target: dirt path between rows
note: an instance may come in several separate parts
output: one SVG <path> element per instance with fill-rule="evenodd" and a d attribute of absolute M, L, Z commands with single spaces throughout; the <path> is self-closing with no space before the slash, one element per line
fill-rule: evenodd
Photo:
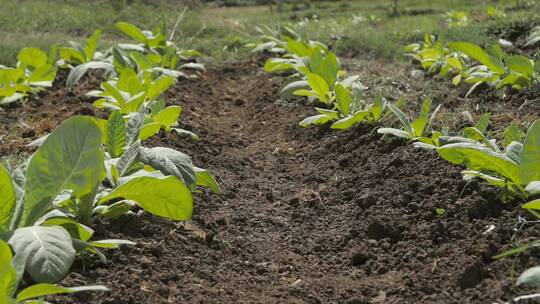
<path fill-rule="evenodd" d="M 462 181 L 458 168 L 449 165 L 431 153 L 418 151 L 399 142 L 387 143 L 379 140 L 370 127 L 359 127 L 346 132 L 336 132 L 323 128 L 300 129 L 296 123 L 311 112 L 310 106 L 299 103 L 276 103 L 278 89 L 283 79 L 264 74 L 254 61 L 211 68 L 201 80 L 180 82 L 168 94 L 169 101 L 183 105 L 182 126 L 199 134 L 202 140 L 196 142 L 171 134 L 162 134 L 147 144 L 173 147 L 192 156 L 196 165 L 210 169 L 218 178 L 224 194 L 218 196 L 205 192 L 198 194 L 193 220 L 185 223 L 175 223 L 143 213 L 96 225 L 96 235 L 100 238 L 126 238 L 137 242 L 137 246 L 108 251 L 109 262 L 102 264 L 94 258 L 78 261 L 69 277 L 62 283 L 68 286 L 86 284 L 104 284 L 113 290 L 105 293 L 88 293 L 55 299 L 62 303 L 394 303 L 487 303 L 506 300 L 525 291 L 513 288 L 516 273 L 538 262 L 531 251 L 515 260 L 492 261 L 491 256 L 512 246 L 511 241 L 539 235 L 533 227 L 526 227 L 518 232 L 513 231 L 518 215 L 523 215 L 515 203 L 501 204 L 492 189 Z M 90 111 L 88 102 L 59 92 L 50 94 L 70 105 L 65 115 Z M 27 104 L 37 114 L 40 107 L 52 107 L 46 94 L 39 105 Z M 25 125 L 40 122 L 44 114 L 25 116 Z M 436 208 L 444 209 L 444 215 L 437 215 Z M 14 143 L 10 150 L 22 149 Z"/>

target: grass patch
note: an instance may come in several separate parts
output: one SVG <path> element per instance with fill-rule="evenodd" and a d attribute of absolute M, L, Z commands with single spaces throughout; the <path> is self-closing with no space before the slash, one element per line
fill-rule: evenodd
<path fill-rule="evenodd" d="M 533 9 L 507 9 L 507 18 L 485 21 L 486 2 L 462 0 L 399 0 L 398 16 L 392 15 L 392 0 L 373 1 L 369 0 L 343 1 L 317 1 L 309 5 L 285 4 L 278 10 L 276 6 L 271 14 L 270 7 L 263 5 L 227 7 L 209 6 L 187 11 L 174 39 L 183 47 L 199 49 L 203 54 L 220 60 L 237 58 L 249 52 L 242 46 L 256 35 L 255 27 L 259 25 L 275 26 L 286 23 L 298 28 L 312 38 L 329 43 L 334 43 L 333 37 L 339 37 L 338 52 L 359 51 L 368 51 L 387 58 L 400 58 L 404 45 L 421 38 L 426 31 L 451 40 L 465 40 L 479 42 L 486 42 L 497 37 L 509 24 L 520 30 L 528 22 L 540 23 L 539 18 Z M 168 1 L 155 2 L 107 0 L 84 1 L 66 0 L 0 0 L 0 33 L 3 38 L 0 42 L 0 64 L 13 65 L 19 49 L 25 46 L 34 46 L 46 49 L 51 45 L 72 40 L 80 41 L 99 27 L 105 32 L 104 43 L 123 39 L 113 26 L 118 21 L 127 21 L 145 28 L 151 28 L 163 23 L 171 26 L 184 11 L 186 7 L 182 2 Z M 465 27 L 449 29 L 442 14 L 452 9 L 470 11 L 471 24 Z"/>

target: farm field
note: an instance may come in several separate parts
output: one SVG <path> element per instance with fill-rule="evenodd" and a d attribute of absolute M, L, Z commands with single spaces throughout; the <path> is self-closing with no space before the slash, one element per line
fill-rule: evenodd
<path fill-rule="evenodd" d="M 0 303 L 490 303 L 535 303 L 540 301 L 540 239 L 540 3 L 536 1 L 366 1 L 224 1 L 28 1 L 0 0 L 0 189 Z"/>

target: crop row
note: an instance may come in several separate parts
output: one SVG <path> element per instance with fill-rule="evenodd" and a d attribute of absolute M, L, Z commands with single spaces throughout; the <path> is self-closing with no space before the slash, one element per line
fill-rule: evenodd
<path fill-rule="evenodd" d="M 281 97 L 304 96 L 315 105 L 316 115 L 310 116 L 299 123 L 302 127 L 331 123 L 331 129 L 347 129 L 359 123 L 377 125 L 377 132 L 386 136 L 393 136 L 413 143 L 415 147 L 436 151 L 440 157 L 451 163 L 466 167 L 462 172 L 464 179 L 481 179 L 489 185 L 500 189 L 502 199 L 523 201 L 522 207 L 540 219 L 540 199 L 532 199 L 540 195 L 540 118 L 531 124 L 526 132 L 522 132 L 514 123 L 505 130 L 502 142 L 487 137 L 486 132 L 489 122 L 489 113 L 484 114 L 474 126 L 467 127 L 456 135 L 432 129 L 432 122 L 440 106 L 431 111 L 432 104 L 429 98 L 424 101 L 417 117 L 411 118 L 400 109 L 401 100 L 394 104 L 378 96 L 371 101 L 366 96 L 364 88 L 356 75 L 350 76 L 343 70 L 339 59 L 328 47 L 319 42 L 306 39 L 290 28 L 284 28 L 280 31 L 261 36 L 259 41 L 250 45 L 254 51 L 266 51 L 278 56 L 268 59 L 263 67 L 269 72 L 288 73 L 289 79 L 280 91 Z M 486 53 L 479 47 L 470 43 L 461 42 L 450 45 L 456 52 L 446 56 L 447 65 L 429 61 L 425 68 L 432 68 L 436 64 L 442 73 L 458 72 L 453 81 L 463 76 L 468 81 L 488 82 L 501 89 L 508 85 L 519 88 L 539 81 L 540 61 L 535 63 L 523 56 L 506 54 L 499 48 L 493 46 L 491 55 Z M 525 283 L 540 285 L 540 267 L 526 271 L 518 280 L 518 284 Z M 385 116 L 394 116 L 399 122 L 400 128 L 382 127 Z M 539 243 L 535 242 L 496 256 L 500 258 L 520 252 Z M 469 68 L 452 69 L 454 66 L 463 67 L 463 62 L 470 62 L 470 57 L 484 65 Z M 431 36 L 426 36 L 426 45 L 442 47 L 433 43 Z M 479 77 L 480 72 L 489 76 Z"/>
<path fill-rule="evenodd" d="M 406 54 L 421 64 L 422 68 L 430 74 L 437 74 L 442 77 L 451 77 L 453 86 L 464 82 L 472 85 L 465 96 L 468 96 L 480 86 L 485 85 L 496 90 L 497 97 L 505 97 L 509 89 L 520 90 L 540 84 L 540 58 L 531 59 L 523 55 L 513 55 L 506 53 L 500 45 L 496 44 L 489 45 L 485 50 L 473 43 L 467 42 L 454 42 L 446 43 L 436 39 L 433 35 L 426 33 L 423 43 L 411 44 L 405 47 Z M 529 36 L 527 44 L 532 45 L 540 42 L 540 29 L 534 29 Z"/>
<path fill-rule="evenodd" d="M 95 99 L 93 106 L 109 113 L 108 119 L 86 116 L 73 116 L 62 123 L 50 134 L 36 140 L 31 145 L 39 148 L 29 158 L 21 162 L 7 161 L 0 168 L 0 296 L 1 303 L 44 303 L 40 301 L 45 295 L 92 290 L 106 290 L 105 286 L 62 287 L 54 284 L 66 277 L 77 255 L 91 255 L 103 260 L 107 259 L 101 250 L 136 244 L 128 240 L 95 240 L 91 226 L 98 217 L 113 219 L 130 212 L 136 206 L 154 215 L 176 220 L 186 220 L 191 217 L 193 208 L 193 193 L 200 187 L 205 187 L 217 194 L 221 191 L 211 172 L 194 166 L 189 155 L 166 147 L 145 147 L 143 142 L 160 131 L 187 134 L 197 140 L 197 134 L 178 128 L 177 124 L 182 108 L 178 106 L 167 106 L 162 96 L 178 77 L 190 77 L 182 70 L 204 71 L 203 65 L 184 61 L 197 53 L 181 49 L 170 41 L 174 30 L 167 37 L 165 29 L 144 31 L 129 23 L 119 22 L 116 27 L 135 42 L 119 44 L 102 51 L 96 50 L 101 31 L 95 31 L 82 46 L 72 41 L 71 46 L 55 46 L 49 54 L 34 48 L 25 48 L 19 53 L 17 68 L 0 67 L 0 103 L 15 102 L 52 85 L 58 69 L 71 69 L 66 84 L 73 87 L 85 74 L 92 73 L 104 77 L 99 89 L 86 94 Z M 29 286 L 20 292 L 21 286 Z"/>

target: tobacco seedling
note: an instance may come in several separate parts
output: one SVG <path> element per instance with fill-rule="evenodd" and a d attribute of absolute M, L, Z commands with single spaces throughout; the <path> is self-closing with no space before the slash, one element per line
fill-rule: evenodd
<path fill-rule="evenodd" d="M 18 257 L 13 257 L 10 246 L 0 239 L 0 302 L 7 304 L 29 304 L 44 303 L 43 298 L 50 295 L 61 294 L 69 294 L 86 291 L 109 291 L 105 286 L 96 286 L 66 287 L 45 283 L 36 284 L 27 287 L 17 293 L 19 284 L 22 278 L 22 274 L 18 271 L 20 266 Z"/>
<path fill-rule="evenodd" d="M 132 24 L 125 22 L 118 22 L 115 27 L 129 37 L 137 42 L 137 44 L 118 44 L 119 48 L 132 54 L 138 52 L 144 55 L 144 60 L 150 63 L 154 67 L 166 70 L 174 71 L 184 69 L 190 69 L 198 71 L 205 71 L 204 65 L 192 62 L 182 63 L 182 62 L 201 54 L 194 50 L 186 50 L 179 48 L 176 44 L 171 41 L 174 35 L 173 29 L 167 38 L 164 28 L 157 28 L 152 31 L 143 30 Z M 192 75 L 191 77 L 196 77 L 196 75 Z"/>
<path fill-rule="evenodd" d="M 466 178 L 476 177 L 485 180 L 488 184 L 502 188 L 511 194 L 520 197 L 526 197 L 530 195 L 526 189 L 529 184 L 540 180 L 540 120 L 536 120 L 528 130 L 524 143 L 513 141 L 506 147 L 504 151 L 501 151 L 495 142 L 486 138 L 481 131 L 470 128 L 470 132 L 476 136 L 474 140 L 469 138 L 459 137 L 449 138 L 448 143 L 440 146 L 437 150 L 441 157 L 452 163 L 465 166 L 468 169 L 462 172 Z"/>
<path fill-rule="evenodd" d="M 426 131 L 434 118 L 440 109 L 440 104 L 430 115 L 431 101 L 428 97 L 423 103 L 418 117 L 412 121 L 408 116 L 395 105 L 388 103 L 388 107 L 393 114 L 397 117 L 402 126 L 402 129 L 388 128 L 380 128 L 377 130 L 379 134 L 386 134 L 413 141 L 424 140 Z"/>
<path fill-rule="evenodd" d="M 102 53 L 96 50 L 101 33 L 100 28 L 92 33 L 87 39 L 84 46 L 74 41 L 69 42 L 72 47 L 60 47 L 59 50 L 60 60 L 56 63 L 60 66 L 65 66 L 71 68 L 78 65 L 87 63 L 93 61 L 102 62 L 100 61 L 105 61 L 109 54 L 109 52 Z"/>
<path fill-rule="evenodd" d="M 368 123 L 372 124 L 377 122 L 381 119 L 386 107 L 386 103 L 381 96 L 376 96 L 373 103 L 368 103 L 363 93 L 363 86 L 357 80 L 358 76 L 353 76 L 341 82 L 338 82 L 334 87 L 334 91 L 331 95 L 335 96 L 333 104 L 333 109 L 329 110 L 320 108 L 314 108 L 320 114 L 308 117 L 299 123 L 300 126 L 305 127 L 316 124 L 324 124 L 333 120 L 332 129 L 348 129 L 359 123 Z"/>
<path fill-rule="evenodd" d="M 9 68 L 0 66 L 0 104 L 5 104 L 20 100 L 30 94 L 35 94 L 47 87 L 51 87 L 56 75 L 57 70 L 52 61 L 52 57 L 50 57 L 44 52 L 36 48 L 23 48 L 18 54 L 17 58 L 18 60 L 16 68 Z"/>
<path fill-rule="evenodd" d="M 69 191 L 82 201 L 79 210 L 84 210 L 87 202 L 103 175 L 103 154 L 99 148 L 101 144 L 101 132 L 91 117 L 71 117 L 46 138 L 36 153 L 26 162 L 10 171 L 0 166 L 0 189 L 2 193 L 0 200 L 0 237 L 10 244 L 18 258 L 21 274 L 24 270 L 37 282 L 53 283 L 59 281 L 66 275 L 74 260 L 77 252 L 86 251 L 103 257 L 96 248 L 115 248 L 122 244 L 134 244 L 128 241 L 115 240 L 90 241 L 94 231 L 58 210 L 53 209 L 55 203 L 62 199 L 63 191 Z"/>
<path fill-rule="evenodd" d="M 463 42 L 454 42 L 449 44 L 450 48 L 463 53 L 482 64 L 470 68 L 466 74 L 465 82 L 473 84 L 466 96 L 470 95 L 478 86 L 484 83 L 496 89 L 499 96 L 504 96 L 506 91 L 506 87 L 510 87 L 516 90 L 520 90 L 531 85 L 538 80 L 538 73 L 540 69 L 540 61 L 535 62 L 522 55 L 507 55 L 498 45 L 492 45 L 487 48 L 488 52 L 484 51 L 481 47 L 473 43 Z"/>
<path fill-rule="evenodd" d="M 168 90 L 175 82 L 175 78 L 171 76 L 163 75 L 156 78 L 153 73 L 145 72 L 138 74 L 129 69 L 124 69 L 119 76 L 118 79 L 114 79 L 101 83 L 101 90 L 94 90 L 87 93 L 87 96 L 98 98 L 93 104 L 96 108 L 112 111 L 117 110 L 123 114 L 127 114 L 139 111 L 142 106 L 156 100 Z"/>
<path fill-rule="evenodd" d="M 460 52 L 453 51 L 444 45 L 444 43 L 436 39 L 435 36 L 426 33 L 422 44 L 418 43 L 410 44 L 405 47 L 406 56 L 408 56 L 419 62 L 424 70 L 431 74 L 439 73 L 438 74 L 443 77 L 452 77 L 452 83 L 457 86 L 465 75 L 465 68 L 470 64 L 467 56 Z"/>

